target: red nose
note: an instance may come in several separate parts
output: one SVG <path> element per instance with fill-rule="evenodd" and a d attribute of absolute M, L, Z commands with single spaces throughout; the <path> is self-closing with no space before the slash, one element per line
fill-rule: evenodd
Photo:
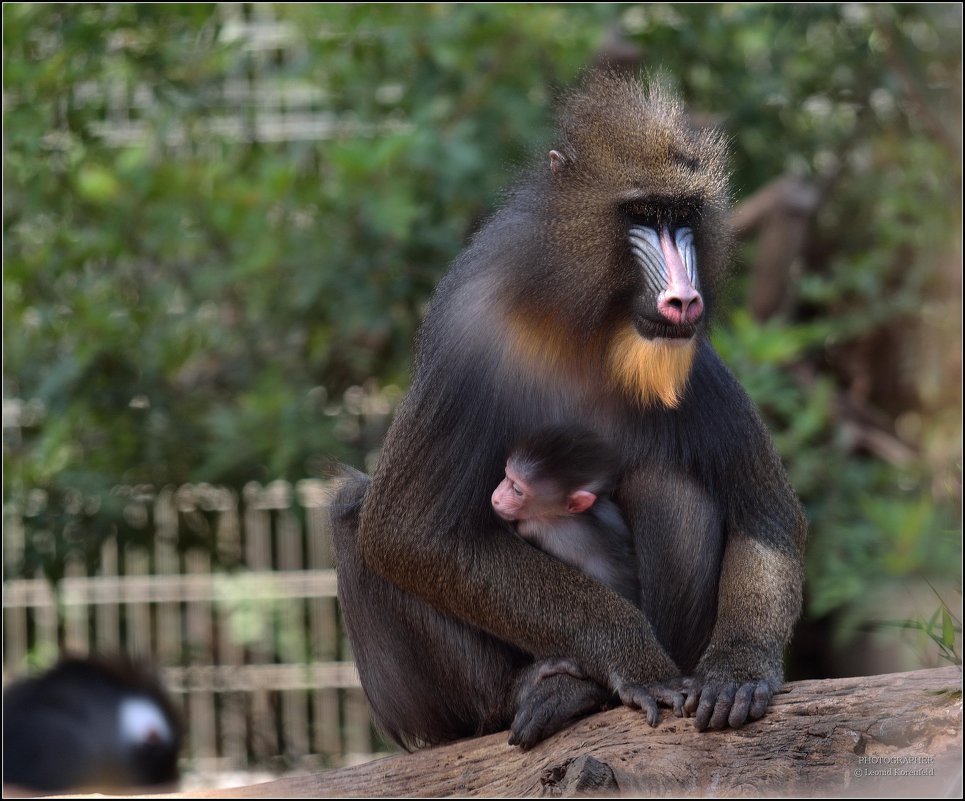
<path fill-rule="evenodd" d="M 660 230 L 660 245 L 667 269 L 668 283 L 666 290 L 658 297 L 657 307 L 660 314 L 671 323 L 678 325 L 694 325 L 700 318 L 703 311 L 703 303 L 699 293 L 687 272 L 675 241 L 667 225 Z"/>
<path fill-rule="evenodd" d="M 700 294 L 689 282 L 681 284 L 673 284 L 662 294 L 658 301 L 658 310 L 663 317 L 673 324 L 695 324 L 700 318 L 703 311 L 703 304 Z"/>

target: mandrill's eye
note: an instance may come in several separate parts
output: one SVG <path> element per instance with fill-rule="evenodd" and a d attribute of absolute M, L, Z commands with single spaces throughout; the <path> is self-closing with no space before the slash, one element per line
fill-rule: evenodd
<path fill-rule="evenodd" d="M 633 224 L 658 229 L 666 226 L 673 230 L 685 227 L 695 228 L 700 216 L 700 202 L 695 198 L 660 198 L 645 198 L 630 201 L 623 206 L 623 211 Z"/>
<path fill-rule="evenodd" d="M 698 204 L 693 202 L 686 202 L 674 207 L 671 218 L 670 224 L 673 229 L 678 229 L 684 227 L 695 228 L 700 216 L 700 208 Z"/>
<path fill-rule="evenodd" d="M 625 212 L 635 223 L 656 229 L 662 221 L 664 209 L 657 205 L 643 201 L 632 201 L 625 206 Z"/>

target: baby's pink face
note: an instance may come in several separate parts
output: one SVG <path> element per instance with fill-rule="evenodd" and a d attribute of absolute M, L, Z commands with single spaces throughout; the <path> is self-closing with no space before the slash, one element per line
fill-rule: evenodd
<path fill-rule="evenodd" d="M 505 466 L 505 476 L 492 494 L 491 503 L 497 515 L 508 522 L 516 522 L 539 519 L 550 519 L 584 512 L 596 502 L 596 494 L 584 489 L 579 489 L 567 495 L 557 481 L 544 477 L 531 477 L 532 471 L 510 459 Z"/>
<path fill-rule="evenodd" d="M 527 519 L 532 516 L 532 511 L 535 495 L 531 486 L 514 467 L 512 462 L 508 462 L 505 469 L 505 476 L 492 494 L 491 502 L 494 510 L 501 518 L 509 522 L 514 522 Z"/>
<path fill-rule="evenodd" d="M 494 510 L 504 521 L 513 522 L 537 519 L 549 519 L 583 512 L 592 505 L 596 497 L 591 493 L 580 490 L 567 495 L 558 482 L 550 478 L 531 476 L 531 471 L 509 459 L 505 468 L 505 477 L 493 493 L 491 501 Z"/>

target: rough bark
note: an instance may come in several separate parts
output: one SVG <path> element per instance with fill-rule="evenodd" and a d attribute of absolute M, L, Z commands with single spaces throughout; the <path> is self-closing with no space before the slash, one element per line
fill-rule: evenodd
<path fill-rule="evenodd" d="M 250 787 L 199 794 L 210 797 L 520 797 L 598 795 L 722 797 L 792 796 L 801 797 L 962 797 L 962 674 L 958 668 L 948 668 L 858 678 L 794 682 L 776 697 L 765 718 L 736 731 L 697 733 L 691 721 L 665 716 L 657 729 L 648 728 L 640 713 L 623 707 L 586 718 L 527 753 L 506 745 L 506 732 L 309 776 L 286 778 Z"/>

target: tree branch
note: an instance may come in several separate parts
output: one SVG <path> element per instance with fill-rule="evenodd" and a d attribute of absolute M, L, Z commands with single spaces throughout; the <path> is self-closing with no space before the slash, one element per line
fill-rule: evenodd
<path fill-rule="evenodd" d="M 962 797 L 962 673 L 955 667 L 938 669 L 858 678 L 793 682 L 777 697 L 765 718 L 736 731 L 697 733 L 691 721 L 665 716 L 658 729 L 648 728 L 639 712 L 621 708 L 590 716 L 526 753 L 508 745 L 506 732 L 308 776 L 287 778 L 243 788 L 195 793 L 191 797 L 524 797 L 584 795 L 709 796 Z"/>

